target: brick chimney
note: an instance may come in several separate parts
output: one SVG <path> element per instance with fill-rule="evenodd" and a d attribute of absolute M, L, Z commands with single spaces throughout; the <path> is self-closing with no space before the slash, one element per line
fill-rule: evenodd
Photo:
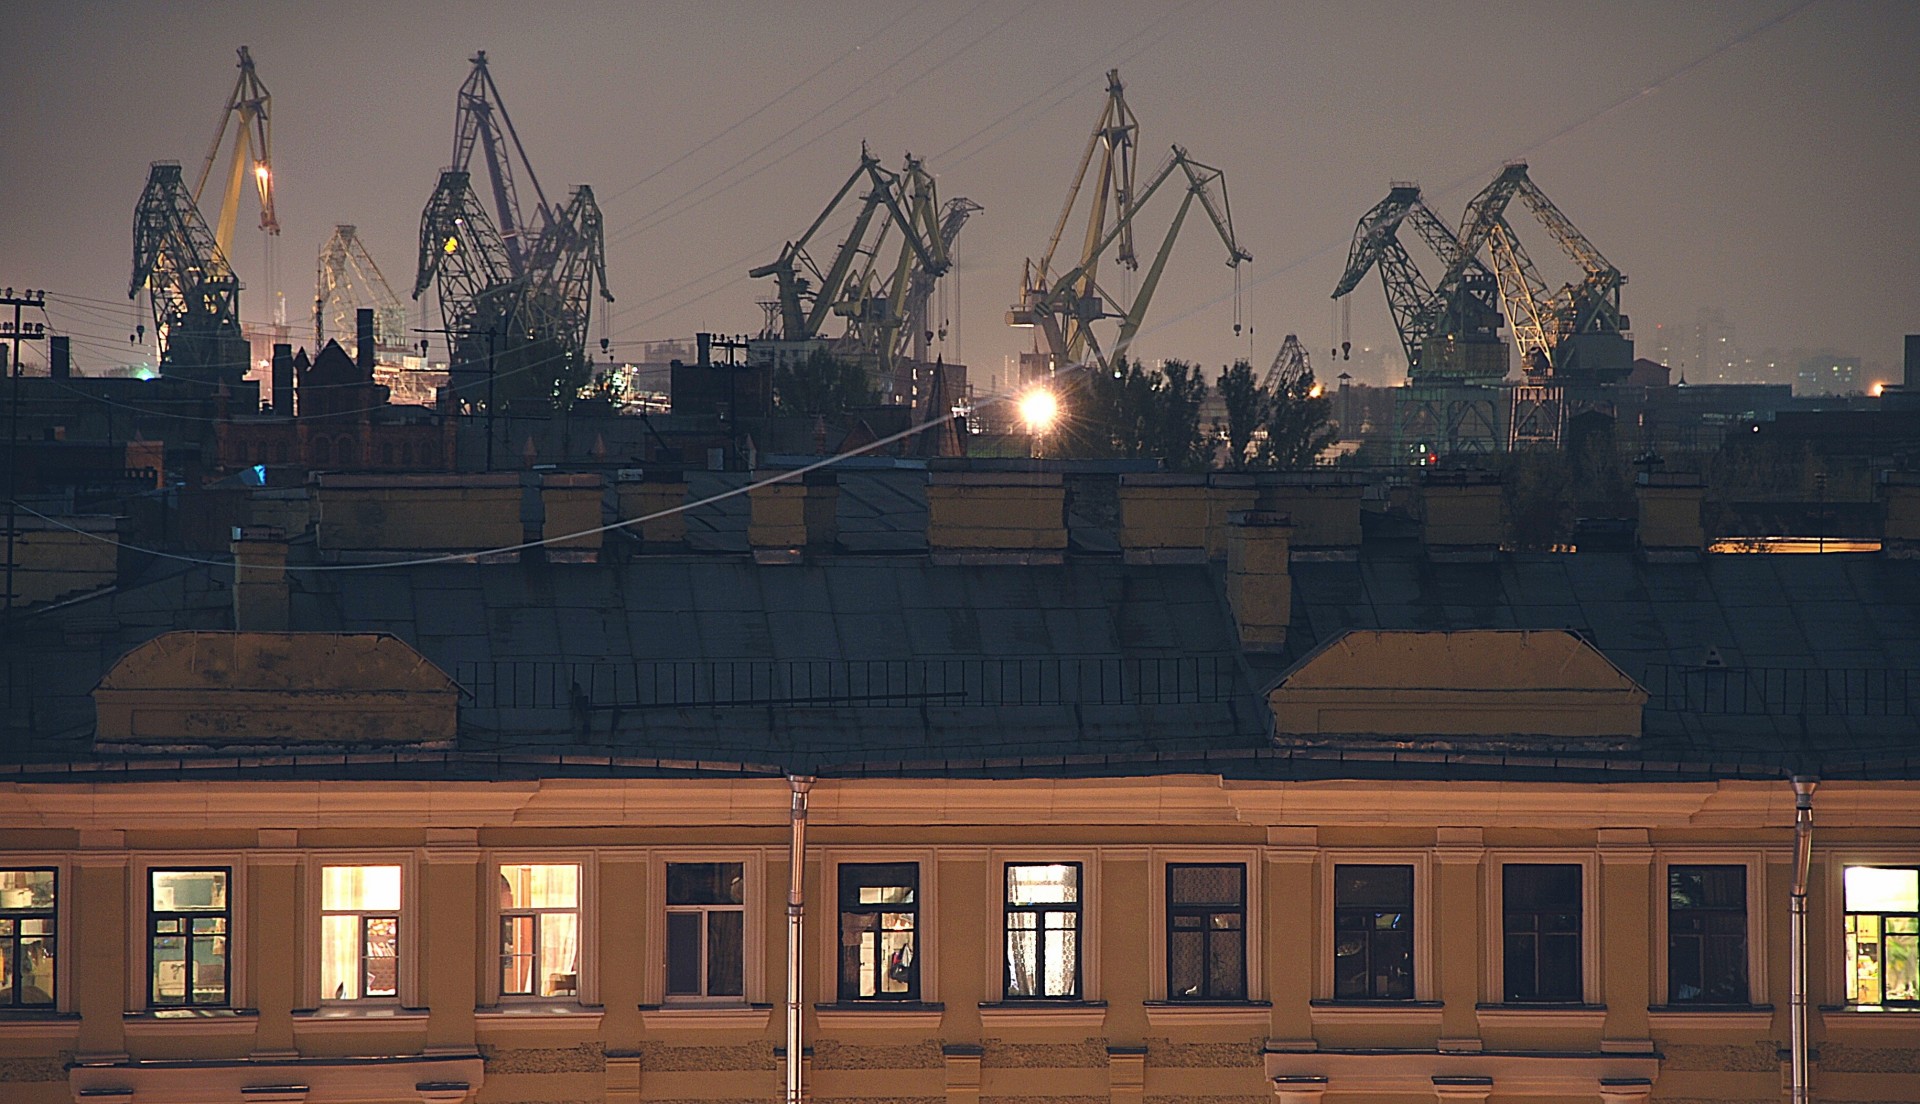
<path fill-rule="evenodd" d="M 236 527 L 232 529 L 230 548 L 234 559 L 233 616 L 235 630 L 242 632 L 286 632 L 290 619 L 290 589 L 286 571 L 287 542 L 282 529 L 268 527 Z"/>
<path fill-rule="evenodd" d="M 1289 550 L 1294 560 L 1349 561 L 1357 559 L 1362 539 L 1361 518 L 1364 480 L 1352 472 L 1308 471 L 1304 472 L 1263 472 L 1256 475 L 1257 509 L 1289 515 L 1293 523 Z"/>
<path fill-rule="evenodd" d="M 270 400 L 274 414 L 285 417 L 291 417 L 295 414 L 294 396 L 294 383 L 295 373 L 292 346 L 286 343 L 274 343 L 272 350 L 270 392 Z"/>
<path fill-rule="evenodd" d="M 1228 535 L 1227 595 L 1243 649 L 1253 652 L 1277 652 L 1284 648 L 1291 615 L 1290 544 L 1291 521 L 1286 515 L 1269 511 L 1247 511 L 1233 514 L 1229 520 Z"/>
<path fill-rule="evenodd" d="M 1656 563 L 1685 563 L 1699 561 L 1706 543 L 1701 513 L 1705 490 L 1704 479 L 1693 473 L 1643 472 L 1636 479 L 1635 493 L 1638 510 L 1636 541 L 1638 553 L 1645 561 Z"/>
<path fill-rule="evenodd" d="M 50 377 L 57 380 L 68 380 L 71 375 L 70 337 L 66 335 L 49 335 L 48 342 Z"/>
<path fill-rule="evenodd" d="M 748 540 L 756 561 L 764 563 L 798 562 L 804 549 L 832 551 L 838 537 L 837 526 L 838 493 L 837 474 L 822 468 L 794 477 L 764 483 L 780 473 L 773 471 L 750 472 Z"/>
<path fill-rule="evenodd" d="M 356 365 L 366 380 L 371 381 L 374 376 L 375 354 L 375 341 L 374 310 L 370 308 L 359 308 L 356 313 Z"/>
<path fill-rule="evenodd" d="M 616 515 L 622 521 L 641 518 L 683 505 L 686 501 L 687 487 L 684 471 L 677 468 L 654 467 L 645 469 L 622 469 L 615 474 Z M 648 548 L 683 545 L 686 538 L 686 513 L 677 511 L 625 528 Z"/>
<path fill-rule="evenodd" d="M 1482 563 L 1496 560 L 1503 535 L 1503 501 L 1501 481 L 1497 473 L 1468 470 L 1438 470 L 1425 472 L 1422 490 L 1423 509 L 1422 540 L 1431 563 Z"/>
<path fill-rule="evenodd" d="M 963 558 L 978 562 L 1059 562 L 1067 546 L 1064 482 L 1059 472 L 1014 472 L 935 469 L 929 472 L 927 491 L 929 552 L 938 560 Z"/>

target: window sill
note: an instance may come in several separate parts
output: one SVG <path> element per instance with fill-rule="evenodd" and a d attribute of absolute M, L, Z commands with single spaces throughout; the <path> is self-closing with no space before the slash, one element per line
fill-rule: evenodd
<path fill-rule="evenodd" d="M 1143 1002 L 1149 1024 L 1155 1027 L 1266 1027 L 1271 1021 L 1271 1003 L 1266 1001 L 1161 1001 Z"/>
<path fill-rule="evenodd" d="M 1828 1029 L 1876 1031 L 1894 1031 L 1909 1033 L 1920 1027 L 1920 1008 L 1890 1008 L 1879 1006 L 1843 1006 L 1821 1006 L 1819 1010 L 1823 1025 Z"/>
<path fill-rule="evenodd" d="M 62 1013 L 51 1009 L 39 1010 L 20 1009 L 0 1012 L 0 1039 L 50 1039 L 77 1038 L 81 1020 L 77 1013 Z"/>
<path fill-rule="evenodd" d="M 887 1029 L 938 1028 L 944 1016 L 944 1004 L 935 1002 L 879 1001 L 857 1001 L 853 1002 L 823 1003 L 814 1006 L 821 1028 L 858 1029 Z"/>
<path fill-rule="evenodd" d="M 1573 1002 L 1557 1003 L 1482 1003 L 1475 1006 L 1477 1020 L 1483 1026 L 1513 1026 L 1537 1028 L 1600 1029 L 1604 1024 L 1608 1007 L 1604 1005 Z"/>
<path fill-rule="evenodd" d="M 558 1030 L 594 1032 L 599 1029 L 604 1013 L 603 1007 L 574 1004 L 532 1003 L 479 1007 L 475 1009 L 476 1030 L 485 1033 Z"/>
<path fill-rule="evenodd" d="M 1309 1002 L 1310 1019 L 1317 1026 L 1324 1024 L 1388 1024 L 1402 1026 L 1439 1026 L 1444 1006 L 1443 1002 L 1415 1000 L 1384 1000 L 1370 1001 L 1317 999 Z"/>
<path fill-rule="evenodd" d="M 667 1004 L 638 1006 L 642 1021 L 648 1029 L 716 1029 L 720 1028 L 763 1031 L 770 1025 L 774 1006 L 768 1004 L 714 1003 L 710 1004 Z"/>
<path fill-rule="evenodd" d="M 169 1037 L 240 1037 L 254 1035 L 258 1024 L 259 1012 L 253 1009 L 211 1008 L 165 1009 L 123 1013 L 124 1034 L 130 1039 Z"/>
<path fill-rule="evenodd" d="M 400 1029 L 407 1030 L 424 1027 L 429 1017 L 428 1009 L 404 1008 L 393 1003 L 360 1007 L 341 1005 L 328 1005 L 317 1009 L 295 1010 L 291 1018 L 296 1036 L 305 1035 L 340 1034 Z"/>
<path fill-rule="evenodd" d="M 1648 1008 L 1650 1026 L 1663 1030 L 1749 1030 L 1767 1028 L 1772 1022 L 1775 1011 L 1772 1005 L 1682 1005 L 1655 1005 Z"/>
<path fill-rule="evenodd" d="M 978 1005 L 983 1027 L 989 1031 L 1028 1028 L 1064 1028 L 1099 1030 L 1105 1025 L 1107 1007 L 1105 1002 L 1050 999 L 1018 999 L 998 1002 L 983 1002 Z"/>

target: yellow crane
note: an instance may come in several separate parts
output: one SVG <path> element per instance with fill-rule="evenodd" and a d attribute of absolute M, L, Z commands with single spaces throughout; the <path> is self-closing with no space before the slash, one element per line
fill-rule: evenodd
<path fill-rule="evenodd" d="M 238 48 L 240 72 L 226 108 L 222 111 L 216 132 L 192 196 L 197 207 L 219 157 L 229 126 L 236 132 L 230 160 L 226 187 L 213 235 L 221 253 L 230 256 L 233 236 L 244 178 L 251 173 L 261 203 L 260 230 L 275 236 L 281 231 L 274 211 L 271 149 L 270 94 L 259 79 L 246 45 Z"/>

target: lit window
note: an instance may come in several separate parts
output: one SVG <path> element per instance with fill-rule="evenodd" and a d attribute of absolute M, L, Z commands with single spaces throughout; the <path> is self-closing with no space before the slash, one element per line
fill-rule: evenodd
<path fill-rule="evenodd" d="M 1080 996 L 1079 944 L 1081 927 L 1080 863 L 1006 865 L 1005 908 L 1006 959 L 1004 996 L 1008 999 L 1048 998 L 1073 1000 Z"/>
<path fill-rule="evenodd" d="M 1668 1001 L 1673 1004 L 1744 1004 L 1749 1002 L 1747 926 L 1746 868 L 1742 866 L 1674 866 L 1669 868 L 1668 957 Z"/>
<path fill-rule="evenodd" d="M 744 924 L 743 863 L 691 863 L 669 862 L 666 875 L 667 927 L 667 997 L 742 997 L 744 989 L 743 930 Z"/>
<path fill-rule="evenodd" d="M 561 997 L 578 995 L 580 948 L 580 866 L 573 864 L 503 864 L 497 869 L 501 933 L 500 956 L 500 991 L 503 996 Z"/>
<path fill-rule="evenodd" d="M 1246 995 L 1246 867 L 1241 864 L 1170 864 L 1167 869 L 1168 915 L 1167 949 L 1168 997 L 1173 1000 L 1244 1000 Z"/>
<path fill-rule="evenodd" d="M 1920 868 L 1851 866 L 1844 869 L 1844 889 L 1847 1003 L 1865 1006 L 1912 1006 L 1920 1003 Z"/>
<path fill-rule="evenodd" d="M 229 979 L 231 917 L 229 894 L 230 869 L 151 870 L 149 871 L 148 931 L 149 937 L 149 1004 L 157 1007 L 226 1005 L 230 1000 Z"/>
<path fill-rule="evenodd" d="M 56 870 L 48 869 L 0 870 L 0 1008 L 46 1008 L 55 1005 Z"/>
<path fill-rule="evenodd" d="M 1414 998 L 1413 939 L 1413 867 L 1404 865 L 1341 864 L 1334 869 L 1334 997 L 1338 1000 L 1410 1000 Z"/>
<path fill-rule="evenodd" d="M 918 895 L 918 863 L 891 864 L 842 864 L 839 869 L 840 939 L 839 999 L 844 1000 L 919 1000 Z"/>
<path fill-rule="evenodd" d="M 326 866 L 322 868 L 321 967 L 321 997 L 327 1000 L 348 1000 L 397 997 L 401 884 L 401 868 L 396 865 L 374 866 Z"/>
<path fill-rule="evenodd" d="M 1508 1002 L 1579 1002 L 1583 996 L 1582 963 L 1582 867 L 1570 864 L 1506 864 L 1503 868 L 1504 1000 Z"/>

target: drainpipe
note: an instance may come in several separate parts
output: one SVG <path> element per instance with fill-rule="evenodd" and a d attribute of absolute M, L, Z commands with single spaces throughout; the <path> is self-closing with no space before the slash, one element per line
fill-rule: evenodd
<path fill-rule="evenodd" d="M 802 1015 L 802 923 L 804 912 L 805 843 L 809 793 L 815 778 L 803 775 L 788 775 L 791 795 L 790 879 L 787 902 L 786 1064 L 785 1104 L 804 1104 Z"/>
<path fill-rule="evenodd" d="M 1790 1029 L 1791 1075 L 1790 1104 L 1809 1104 L 1809 1055 L 1807 1029 L 1807 899 L 1813 824 L 1812 799 L 1818 781 L 1808 776 L 1795 775 L 1791 782 L 1795 797 L 1794 868 L 1791 896 L 1790 968 L 1791 980 Z"/>

